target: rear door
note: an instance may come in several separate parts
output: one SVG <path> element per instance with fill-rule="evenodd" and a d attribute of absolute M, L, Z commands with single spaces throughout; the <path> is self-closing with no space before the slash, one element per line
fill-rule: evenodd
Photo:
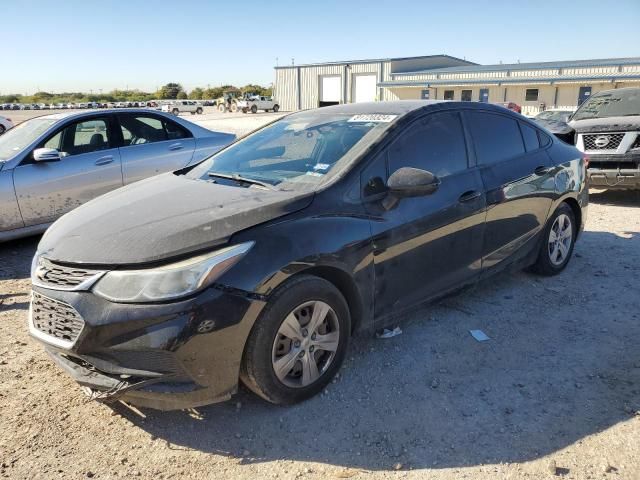
<path fill-rule="evenodd" d="M 376 303 L 375 308 L 377 317 L 389 315 L 398 309 L 420 302 L 477 278 L 480 274 L 482 238 L 484 229 L 485 203 L 482 182 L 478 170 L 468 164 L 467 144 L 458 112 L 447 111 L 430 114 L 407 127 L 391 145 L 362 172 L 361 179 L 365 206 L 372 217 L 372 230 L 374 249 Z M 389 194 L 378 200 L 388 176 L 401 167 L 412 167 L 427 170 L 438 176 L 441 182 L 439 188 L 430 195 L 395 200 Z"/>
<path fill-rule="evenodd" d="M 464 114 L 465 123 L 471 135 L 486 194 L 487 212 L 483 249 L 483 269 L 493 267 L 503 262 L 514 261 L 530 252 L 535 246 L 534 236 L 544 227 L 555 191 L 554 173 L 550 159 L 543 146 L 550 141 L 547 136 L 527 123 L 518 120 L 515 116 L 480 110 L 466 110 Z"/>
<path fill-rule="evenodd" d="M 31 153 L 14 171 L 14 183 L 19 206 L 26 226 L 48 223 L 65 213 L 95 197 L 122 186 L 122 175 L 119 151 L 116 144 L 114 118 L 110 115 L 104 115 L 87 118 L 67 124 L 44 140 L 38 147 L 56 148 L 65 156 L 58 161 L 46 162 L 35 162 Z"/>
<path fill-rule="evenodd" d="M 195 148 L 195 140 L 189 131 L 177 123 L 160 115 L 131 113 L 117 115 L 121 140 L 120 154 L 122 161 L 123 184 L 128 184 L 151 176 L 185 167 L 191 161 Z"/>

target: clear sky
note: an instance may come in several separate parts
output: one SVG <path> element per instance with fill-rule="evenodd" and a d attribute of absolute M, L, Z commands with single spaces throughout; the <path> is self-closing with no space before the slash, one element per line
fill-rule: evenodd
<path fill-rule="evenodd" d="M 256 83 L 267 85 L 273 81 L 277 57 L 280 65 L 325 61 L 437 54 L 444 53 L 480 63 L 518 62 L 640 56 L 640 0 L 593 1 L 463 0 L 435 1 L 421 0 L 353 0 L 280 1 L 152 0 L 1 0 L 2 38 L 0 81 L 0 93 L 32 93 L 39 89 L 54 92 L 137 88 L 151 92 L 168 81 L 180 82 L 187 90 L 197 86 Z"/>

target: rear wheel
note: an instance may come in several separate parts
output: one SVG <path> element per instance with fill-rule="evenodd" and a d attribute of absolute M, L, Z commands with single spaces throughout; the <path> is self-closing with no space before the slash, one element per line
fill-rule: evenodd
<path fill-rule="evenodd" d="M 292 280 L 275 292 L 251 331 L 244 351 L 241 373 L 241 379 L 246 386 L 266 400 L 278 404 L 290 404 L 304 400 L 320 392 L 331 380 L 342 364 L 348 345 L 351 325 L 348 307 L 344 298 L 334 285 L 323 279 L 312 276 L 303 275 Z"/>
<path fill-rule="evenodd" d="M 549 219 L 545 228 L 542 242 L 536 263 L 532 266 L 532 270 L 542 275 L 552 276 L 557 274 L 564 270 L 570 259 L 573 251 L 577 229 L 574 212 L 567 203 L 562 203 Z"/>
<path fill-rule="evenodd" d="M 218 109 L 220 113 L 225 113 L 226 109 L 224 104 L 220 104 L 219 106 L 218 104 Z"/>
<path fill-rule="evenodd" d="M 197 114 L 201 114 L 203 113 L 203 109 L 200 107 L 198 107 L 196 111 Z"/>
<path fill-rule="evenodd" d="M 256 114 L 258 110 L 256 105 L 252 105 L 254 106 L 251 106 L 251 112 L 252 114 Z"/>
<path fill-rule="evenodd" d="M 278 106 L 280 105 L 274 105 L 273 110 L 274 113 L 277 113 L 278 112 L 280 107 Z"/>
<path fill-rule="evenodd" d="M 0 123 L 0 135 L 4 134 L 6 130 L 6 128 L 2 125 Z"/>

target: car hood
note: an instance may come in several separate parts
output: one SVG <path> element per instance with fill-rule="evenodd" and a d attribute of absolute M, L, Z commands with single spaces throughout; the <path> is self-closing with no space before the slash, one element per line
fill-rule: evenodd
<path fill-rule="evenodd" d="M 302 209 L 311 204 L 313 193 L 271 191 L 256 187 L 227 186 L 168 173 L 144 180 L 106 194 L 81 206 L 60 218 L 47 230 L 38 247 L 38 254 L 55 261 L 92 265 L 128 265 L 147 264 L 212 248 L 226 243 L 233 234 L 242 230 Z"/>
<path fill-rule="evenodd" d="M 636 116 L 610 117 L 579 120 L 571 120 L 568 124 L 579 133 L 600 132 L 615 132 L 631 131 L 640 129 L 640 115 Z"/>

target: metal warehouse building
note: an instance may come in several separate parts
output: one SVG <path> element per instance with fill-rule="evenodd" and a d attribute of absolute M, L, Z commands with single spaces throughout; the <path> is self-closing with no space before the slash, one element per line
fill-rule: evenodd
<path fill-rule="evenodd" d="M 590 95 L 598 91 L 629 86 L 640 86 L 640 57 L 530 63 L 482 65 L 446 55 L 427 56 L 347 61 L 275 67 L 276 77 L 273 92 L 283 110 L 291 111 L 335 104 L 369 101 L 408 99 L 440 99 L 489 102 L 514 102 L 522 106 L 522 114 L 533 114 L 544 108 L 575 108 Z"/>

